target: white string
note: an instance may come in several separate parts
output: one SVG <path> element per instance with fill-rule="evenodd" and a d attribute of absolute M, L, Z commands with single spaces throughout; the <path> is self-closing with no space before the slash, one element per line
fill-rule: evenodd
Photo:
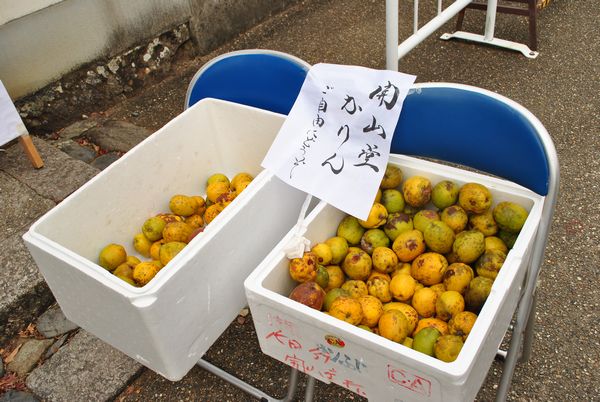
<path fill-rule="evenodd" d="M 297 222 L 293 229 L 294 233 L 289 241 L 283 250 L 287 258 L 291 259 L 294 258 L 301 258 L 305 252 L 310 250 L 311 242 L 301 235 L 306 229 L 305 220 L 307 211 L 312 200 L 312 195 L 308 194 L 301 208 Z"/>

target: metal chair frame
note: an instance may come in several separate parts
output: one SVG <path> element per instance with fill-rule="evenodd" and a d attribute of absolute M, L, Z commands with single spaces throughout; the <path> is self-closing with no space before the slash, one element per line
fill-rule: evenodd
<path fill-rule="evenodd" d="M 559 175 L 559 164 L 553 141 L 544 126 L 532 113 L 516 102 L 490 91 L 465 85 L 440 83 L 427 83 L 414 85 L 414 93 L 406 98 L 393 139 L 391 152 L 431 158 L 464 165 L 511 180 L 543 196 L 543 211 L 532 246 L 532 252 L 528 270 L 516 310 L 516 319 L 512 329 L 509 351 L 498 350 L 498 356 L 504 359 L 503 371 L 496 397 L 497 401 L 505 401 L 517 362 L 525 362 L 530 358 L 533 336 L 537 284 L 558 193 Z M 506 119 L 491 121 L 487 125 L 489 129 L 485 130 L 486 121 L 495 110 L 509 119 L 515 121 L 515 125 L 506 124 Z M 485 141 L 488 134 L 494 146 L 477 148 L 478 141 Z M 442 127 L 440 121 L 447 122 Z"/>
<path fill-rule="evenodd" d="M 391 147 L 391 152 L 438 159 L 444 161 L 462 164 L 514 181 L 544 197 L 543 213 L 536 234 L 529 268 L 517 307 L 510 346 L 507 352 L 499 351 L 499 356 L 504 357 L 504 367 L 496 399 L 500 401 L 505 400 L 518 361 L 526 361 L 530 356 L 533 333 L 537 283 L 557 196 L 559 176 L 559 165 L 552 139 L 540 121 L 529 111 L 514 101 L 489 91 L 464 85 L 439 83 L 416 84 L 413 93 L 406 98 Z M 310 64 L 284 53 L 265 50 L 247 50 L 222 55 L 212 60 L 201 68 L 190 82 L 185 102 L 186 108 L 204 97 L 214 97 L 287 114 L 296 99 Z M 216 374 L 254 396 L 267 400 L 275 400 L 259 390 L 202 360 L 197 364 Z M 289 63 L 292 67 L 291 85 L 282 91 L 278 84 L 290 71 L 283 67 L 279 76 L 263 71 L 270 61 Z M 495 143 L 488 151 L 474 149 L 473 135 Z M 293 396 L 297 383 L 297 371 L 291 370 L 287 399 Z M 309 377 L 304 400 L 311 401 L 314 395 L 314 378 Z M 490 113 L 499 113 L 502 118 L 489 122 Z M 447 140 L 450 135 L 455 144 L 461 144 L 460 149 Z M 505 159 L 499 158 L 502 151 L 508 152 Z M 442 127 L 440 121 L 451 122 Z M 219 71 L 224 64 L 224 71 Z"/>

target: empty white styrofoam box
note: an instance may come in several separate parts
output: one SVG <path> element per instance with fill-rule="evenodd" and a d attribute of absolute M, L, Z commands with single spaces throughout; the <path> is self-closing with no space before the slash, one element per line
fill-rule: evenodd
<path fill-rule="evenodd" d="M 487 186 L 493 195 L 494 205 L 501 201 L 516 201 L 529 211 L 529 216 L 495 281 L 491 292 L 457 359 L 449 364 L 332 317 L 287 298 L 296 284 L 289 275 L 289 261 L 283 251 L 294 236 L 302 235 L 314 244 L 336 235 L 337 225 L 346 214 L 323 202 L 319 203 L 305 219 L 303 231 L 288 234 L 245 281 L 247 297 L 261 348 L 264 353 L 324 382 L 333 382 L 373 401 L 464 401 L 474 399 L 486 376 L 490 366 L 509 324 L 519 298 L 530 255 L 530 248 L 540 220 L 542 204 L 540 196 L 511 182 L 464 170 L 406 156 L 392 155 L 389 162 L 402 168 L 405 177 L 420 175 L 429 178 L 433 184 L 448 178 L 460 185 L 469 182 L 476 182 Z"/>
<path fill-rule="evenodd" d="M 283 115 L 220 100 L 206 99 L 195 104 L 138 145 L 51 210 L 31 226 L 24 239 L 42 274 L 67 318 L 114 347 L 170 380 L 179 380 L 192 368 L 246 304 L 243 282 L 247 276 L 297 222 L 306 194 L 289 186 L 260 168 L 260 164 L 284 120 Z M 253 182 L 144 287 L 135 288 L 96 264 L 100 250 L 109 243 L 123 244 L 133 256 L 132 240 L 146 219 L 161 212 L 169 212 L 169 198 L 175 194 L 202 195 L 209 175 L 217 172 L 232 176 L 240 171 L 255 175 Z"/>

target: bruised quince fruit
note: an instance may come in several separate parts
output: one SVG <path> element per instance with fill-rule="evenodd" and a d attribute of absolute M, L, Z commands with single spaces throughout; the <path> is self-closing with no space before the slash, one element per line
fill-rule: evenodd
<path fill-rule="evenodd" d="M 395 270 L 398 265 L 399 260 L 397 256 L 393 250 L 387 247 L 376 247 L 373 251 L 371 258 L 372 258 L 373 270 L 383 273 L 391 273 Z"/>
<path fill-rule="evenodd" d="M 434 252 L 428 252 L 421 254 L 414 259 L 411 266 L 411 276 L 421 283 L 426 286 L 431 286 L 442 282 L 443 275 L 448 265 L 446 258 L 442 254 Z"/>
<path fill-rule="evenodd" d="M 360 242 L 360 247 L 366 252 L 370 255 L 372 255 L 375 248 L 380 247 L 388 247 L 390 244 L 390 240 L 382 229 L 368 229 L 363 235 Z"/>
<path fill-rule="evenodd" d="M 491 236 L 495 235 L 498 231 L 498 226 L 493 216 L 492 211 L 489 210 L 481 214 L 474 214 L 469 217 L 469 227 L 472 229 L 478 230 L 484 234 L 484 236 Z"/>
<path fill-rule="evenodd" d="M 133 270 L 133 279 L 139 286 L 143 286 L 147 284 L 157 274 L 160 269 L 160 265 L 153 261 L 148 261 L 139 263 Z"/>
<path fill-rule="evenodd" d="M 448 323 L 449 329 L 449 333 L 452 335 L 457 335 L 462 337 L 465 342 L 474 325 L 477 318 L 477 316 L 475 313 L 468 311 L 463 311 L 454 316 Z"/>
<path fill-rule="evenodd" d="M 412 348 L 422 353 L 426 354 L 430 356 L 434 356 L 434 345 L 437 340 L 441 335 L 439 330 L 433 327 L 429 327 L 422 329 L 419 333 L 414 336 Z"/>
<path fill-rule="evenodd" d="M 161 239 L 163 230 L 166 224 L 165 220 L 158 216 L 150 218 L 146 220 L 142 226 L 142 232 L 146 237 L 146 238 L 152 242 L 154 242 Z"/>
<path fill-rule="evenodd" d="M 365 231 L 365 227 L 361 226 L 358 219 L 352 216 L 348 215 L 342 219 L 338 226 L 337 231 L 337 236 L 341 237 L 345 239 L 349 245 L 358 245 Z"/>
<path fill-rule="evenodd" d="M 400 191 L 396 189 L 388 189 L 383 191 L 381 199 L 379 202 L 384 206 L 389 213 L 400 212 L 404 209 L 405 205 L 404 197 Z"/>
<path fill-rule="evenodd" d="M 452 228 L 455 233 L 458 233 L 462 231 L 467 227 L 468 221 L 468 215 L 465 210 L 461 207 L 457 205 L 452 205 L 452 206 L 445 208 L 440 215 L 441 221 L 445 223 Z"/>
<path fill-rule="evenodd" d="M 163 230 L 163 238 L 165 243 L 172 242 L 181 242 L 186 243 L 194 229 L 191 226 L 184 222 L 172 222 L 167 224 Z"/>
<path fill-rule="evenodd" d="M 353 279 L 345 281 L 342 285 L 341 288 L 348 292 L 349 296 L 354 298 L 358 298 L 365 295 L 369 294 L 367 285 L 364 281 L 360 280 L 351 280 Z"/>
<path fill-rule="evenodd" d="M 329 246 L 332 256 L 331 260 L 331 264 L 340 264 L 346 256 L 348 249 L 348 243 L 346 239 L 338 236 L 334 236 L 326 240 L 325 243 Z"/>
<path fill-rule="evenodd" d="M 317 274 L 318 265 L 318 261 L 317 257 L 314 253 L 310 252 L 305 252 L 302 258 L 293 258 L 289 263 L 289 272 L 292 279 L 298 282 L 304 282 L 315 281 Z"/>
<path fill-rule="evenodd" d="M 336 265 L 329 265 L 325 267 L 327 271 L 328 275 L 328 284 L 325 290 L 327 291 L 332 289 L 341 287 L 345 280 L 345 275 L 343 271 L 340 266 Z"/>
<path fill-rule="evenodd" d="M 386 223 L 388 215 L 387 209 L 380 203 L 375 202 L 372 206 L 368 216 L 367 220 L 358 220 L 359 224 L 363 227 L 367 229 L 371 229 L 376 228 Z"/>
<path fill-rule="evenodd" d="M 513 233 L 518 233 L 523 226 L 527 218 L 528 214 L 527 210 L 518 204 L 506 201 L 504 202 L 500 202 L 493 210 L 493 216 L 499 227 L 502 230 Z"/>
<path fill-rule="evenodd" d="M 318 265 L 316 279 L 315 277 L 315 282 L 324 289 L 328 288 L 329 282 L 329 274 L 325 266 L 321 265 Z"/>
<path fill-rule="evenodd" d="M 412 334 L 418 322 L 419 318 L 418 313 L 413 307 L 408 304 L 400 302 L 391 302 L 383 304 L 384 311 L 393 310 L 397 310 L 403 313 L 407 319 L 408 325 L 409 334 Z"/>
<path fill-rule="evenodd" d="M 477 260 L 484 251 L 485 249 L 485 239 L 483 233 L 476 230 L 462 231 L 456 235 L 452 250 L 458 257 L 458 261 L 469 264 Z"/>
<path fill-rule="evenodd" d="M 421 176 L 412 176 L 403 183 L 402 190 L 405 202 L 411 206 L 416 207 L 423 207 L 430 201 L 432 190 L 432 186 L 430 180 Z"/>
<path fill-rule="evenodd" d="M 143 233 L 139 233 L 134 236 L 133 241 L 133 246 L 136 251 L 144 257 L 149 258 L 150 256 L 150 249 L 153 242 L 146 237 Z"/>
<path fill-rule="evenodd" d="M 426 243 L 430 250 L 438 253 L 445 254 L 451 251 L 455 236 L 454 230 L 443 221 L 432 221 L 427 226 L 423 234 Z"/>
<path fill-rule="evenodd" d="M 329 265 L 332 261 L 333 256 L 332 251 L 329 245 L 325 243 L 317 243 L 311 248 L 311 252 L 317 256 L 318 264 L 323 265 Z"/>
<path fill-rule="evenodd" d="M 402 212 L 397 212 L 389 214 L 383 229 L 386 235 L 393 241 L 402 233 L 406 231 L 414 229 L 414 225 L 411 216 Z"/>
<path fill-rule="evenodd" d="M 253 176 L 250 174 L 245 172 L 241 172 L 241 173 L 236 174 L 231 181 L 230 186 L 235 192 L 239 194 L 253 179 Z"/>
<path fill-rule="evenodd" d="M 465 310 L 465 304 L 463 296 L 459 292 L 450 290 L 444 292 L 437 298 L 436 303 L 436 317 L 442 320 L 447 321 L 461 312 Z"/>
<path fill-rule="evenodd" d="M 126 263 L 122 263 L 124 264 L 119 265 L 113 272 L 114 275 L 127 282 L 133 285 L 135 285 L 135 283 L 133 279 L 133 268 Z"/>
<path fill-rule="evenodd" d="M 383 313 L 383 307 L 382 303 L 379 299 L 375 297 L 370 295 L 359 297 L 358 300 L 361 305 L 363 316 L 360 324 L 369 327 L 374 327 L 378 322 L 380 318 Z"/>
<path fill-rule="evenodd" d="M 444 180 L 439 182 L 433 187 L 431 197 L 432 202 L 438 209 L 442 210 L 456 203 L 458 198 L 459 186 L 455 183 L 448 180 Z"/>
<path fill-rule="evenodd" d="M 173 196 L 172 196 L 169 202 L 169 207 L 172 212 L 177 215 L 182 216 L 189 216 L 195 213 L 198 208 L 198 204 L 195 198 L 184 195 L 178 194 Z"/>
<path fill-rule="evenodd" d="M 215 173 L 208 177 L 206 184 L 207 187 L 214 183 L 219 182 L 226 183 L 229 187 L 230 183 L 230 182 L 228 178 L 225 174 L 221 173 Z"/>
<path fill-rule="evenodd" d="M 368 294 L 377 298 L 384 303 L 390 302 L 392 300 L 392 296 L 390 288 L 390 280 L 385 278 L 381 273 L 375 272 L 376 276 L 372 275 L 367 281 Z"/>
<path fill-rule="evenodd" d="M 230 189 L 229 183 L 221 181 L 217 181 L 212 183 L 207 186 L 207 199 L 213 203 L 216 203 L 218 198 L 222 195 L 228 193 Z"/>
<path fill-rule="evenodd" d="M 415 259 L 416 257 L 424 252 L 426 248 L 426 244 L 422 232 L 415 230 L 409 230 L 398 235 L 393 243 L 392 248 L 398 257 L 399 261 L 404 262 L 409 262 Z"/>
<path fill-rule="evenodd" d="M 424 318 L 418 321 L 417 325 L 412 335 L 415 337 L 419 332 L 425 328 L 432 327 L 436 328 L 443 335 L 448 334 L 448 324 L 444 321 L 438 318 L 428 317 L 430 318 Z"/>
<path fill-rule="evenodd" d="M 194 214 L 185 218 L 184 222 L 190 226 L 194 229 L 196 229 L 204 226 L 204 221 L 201 215 L 195 214 Z"/>
<path fill-rule="evenodd" d="M 405 315 L 400 311 L 392 309 L 384 312 L 379 319 L 378 325 L 379 335 L 395 342 L 402 343 L 409 334 L 409 324 Z"/>
<path fill-rule="evenodd" d="M 160 247 L 159 254 L 159 258 L 162 265 L 164 266 L 168 264 L 187 244 L 183 242 L 173 241 L 172 242 L 168 242 L 164 244 Z"/>
<path fill-rule="evenodd" d="M 345 289 L 339 288 L 333 288 L 327 292 L 324 299 L 323 306 L 322 306 L 324 311 L 329 311 L 331 306 L 336 299 L 341 296 L 350 297 L 350 295 Z"/>
<path fill-rule="evenodd" d="M 342 269 L 350 279 L 361 280 L 366 280 L 370 275 L 372 267 L 372 258 L 364 251 L 357 247 L 350 247 L 342 265 Z"/>
<path fill-rule="evenodd" d="M 363 316 L 362 307 L 358 299 L 350 297 L 342 296 L 338 296 L 332 303 L 329 310 L 329 314 L 333 317 L 354 325 L 358 325 L 361 323 Z"/>
<path fill-rule="evenodd" d="M 325 295 L 324 290 L 315 282 L 311 281 L 307 281 L 296 286 L 292 291 L 289 298 L 314 309 L 319 310 L 322 308 Z"/>
<path fill-rule="evenodd" d="M 483 213 L 491 207 L 492 203 L 492 197 L 491 193 L 487 187 L 478 183 L 466 183 L 461 187 L 459 191 L 458 204 L 466 211 L 470 213 L 479 214 Z"/>
<path fill-rule="evenodd" d="M 475 269 L 478 275 L 482 277 L 486 277 L 495 280 L 506 258 L 506 254 L 499 250 L 487 250 L 479 257 L 475 264 Z"/>
<path fill-rule="evenodd" d="M 414 214 L 413 219 L 412 217 L 414 228 L 424 233 L 427 225 L 431 222 L 440 220 L 440 214 L 436 211 L 427 209 L 423 209 Z"/>
<path fill-rule="evenodd" d="M 394 189 L 400 185 L 403 179 L 403 173 L 401 169 L 397 166 L 390 164 L 386 165 L 386 169 L 379 188 L 386 189 Z"/>
<path fill-rule="evenodd" d="M 463 346 L 463 341 L 461 336 L 448 334 L 440 336 L 436 341 L 434 347 L 434 355 L 436 358 L 445 362 L 451 362 L 455 361 L 459 354 Z"/>
<path fill-rule="evenodd" d="M 508 253 L 508 248 L 502 239 L 496 236 L 487 236 L 489 237 L 485 237 L 485 250 L 497 250 L 501 251 L 506 254 Z"/>
<path fill-rule="evenodd" d="M 462 263 L 453 263 L 448 266 L 444 272 L 443 277 L 443 283 L 446 290 L 452 290 L 464 294 L 468 288 L 470 283 L 474 276 L 473 269 L 469 265 Z"/>
<path fill-rule="evenodd" d="M 99 265 L 108 270 L 109 271 L 113 271 L 120 265 L 126 262 L 127 254 L 125 248 L 119 244 L 111 243 L 103 248 L 99 254 Z"/>
<path fill-rule="evenodd" d="M 493 281 L 492 279 L 485 277 L 478 276 L 474 278 L 470 283 L 468 288 L 465 294 L 465 308 L 469 311 L 476 313 L 479 313 L 484 304 L 488 297 L 491 292 Z"/>

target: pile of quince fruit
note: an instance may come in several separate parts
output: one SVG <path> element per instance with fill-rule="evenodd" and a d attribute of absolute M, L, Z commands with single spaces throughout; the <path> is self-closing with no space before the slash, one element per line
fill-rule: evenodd
<path fill-rule="evenodd" d="M 191 196 L 179 194 L 173 195 L 169 202 L 169 212 L 163 212 L 149 218 L 142 224 L 140 232 L 133 237 L 132 246 L 141 257 L 149 260 L 143 261 L 133 255 L 128 255 L 124 245 L 112 243 L 107 245 L 99 252 L 98 264 L 132 286 L 141 287 L 147 284 L 162 269 L 196 236 L 226 208 L 250 183 L 253 179 L 252 175 L 242 172 L 234 176 L 231 180 L 224 174 L 216 173 L 210 176 L 206 182 L 206 196 L 195 195 Z"/>
<path fill-rule="evenodd" d="M 456 359 L 476 320 L 491 290 L 493 284 L 528 215 L 527 210 L 520 205 L 506 201 L 495 203 L 488 188 L 479 183 L 467 183 L 461 186 L 449 180 L 433 183 L 425 177 L 413 176 L 404 180 L 400 167 L 389 164 L 367 220 L 360 220 L 347 214 L 339 224 L 336 235 L 317 243 L 301 257 L 289 260 L 289 272 L 293 280 L 299 283 L 290 294 L 290 298 L 339 319 L 446 362 L 451 362 Z"/>

